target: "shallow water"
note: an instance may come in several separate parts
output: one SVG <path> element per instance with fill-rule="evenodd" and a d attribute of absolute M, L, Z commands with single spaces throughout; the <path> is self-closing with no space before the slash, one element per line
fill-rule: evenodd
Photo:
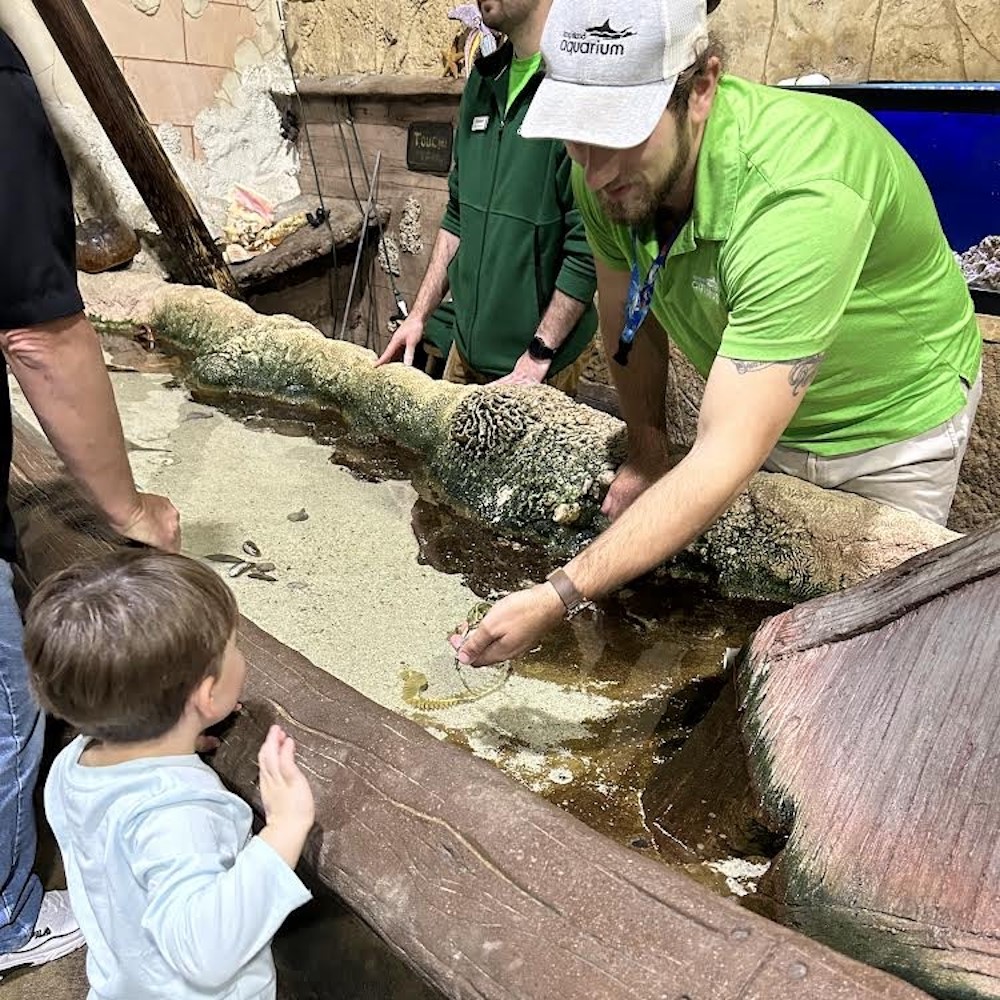
<path fill-rule="evenodd" d="M 726 648 L 742 645 L 764 617 L 782 610 L 778 605 L 722 598 L 704 583 L 651 574 L 556 629 L 538 648 L 515 662 L 515 677 L 524 682 L 535 682 L 527 693 L 505 689 L 474 704 L 434 712 L 407 712 L 432 732 L 490 760 L 540 794 L 619 842 L 646 851 L 656 851 L 640 800 L 653 771 L 671 757 L 712 704 L 726 678 L 721 665 Z M 201 391 L 193 393 L 198 401 L 215 405 L 256 430 L 315 440 L 331 450 L 330 461 L 365 483 L 410 479 L 418 492 L 409 514 L 421 561 L 439 573 L 458 574 L 473 593 L 489 600 L 543 577 L 556 565 L 539 548 L 468 519 L 446 506 L 422 476 L 420 458 L 383 443 L 356 440 L 333 412 L 310 412 L 286 404 L 225 398 Z M 464 669 L 461 675 L 440 673 L 424 695 L 437 698 L 493 682 L 493 673 Z M 579 724 L 569 721 L 559 704 L 575 696 L 585 696 L 596 708 Z"/>

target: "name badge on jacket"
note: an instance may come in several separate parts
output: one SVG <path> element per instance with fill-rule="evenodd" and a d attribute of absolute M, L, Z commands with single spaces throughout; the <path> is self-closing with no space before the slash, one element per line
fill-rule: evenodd
<path fill-rule="evenodd" d="M 472 121 L 471 128 L 472 132 L 486 132 L 490 120 L 488 115 L 474 117 Z"/>

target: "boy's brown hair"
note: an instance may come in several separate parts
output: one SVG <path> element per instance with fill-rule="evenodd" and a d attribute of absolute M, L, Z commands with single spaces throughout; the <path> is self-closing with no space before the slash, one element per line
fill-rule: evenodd
<path fill-rule="evenodd" d="M 45 710 L 71 723 L 87 736 L 118 743 L 145 741 L 161 737 L 179 721 L 189 696 L 206 677 L 216 676 L 225 647 L 236 626 L 238 611 L 230 590 L 215 573 L 195 560 L 154 550 L 120 550 L 63 570 L 42 582 L 26 610 L 24 646 L 35 694 Z"/>

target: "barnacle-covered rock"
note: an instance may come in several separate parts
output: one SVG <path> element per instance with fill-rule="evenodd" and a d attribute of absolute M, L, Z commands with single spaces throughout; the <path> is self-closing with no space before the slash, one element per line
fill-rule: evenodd
<path fill-rule="evenodd" d="M 971 532 L 995 523 L 1000 509 L 1000 317 L 979 316 L 979 323 L 983 337 L 982 380 L 983 391 L 964 458 L 949 525 L 956 531 Z"/>
<path fill-rule="evenodd" d="M 406 198 L 400 217 L 399 226 L 399 247 L 402 252 L 416 255 L 424 252 L 421 223 L 422 207 L 421 202 L 411 195 Z"/>
<path fill-rule="evenodd" d="M 172 285 L 126 274 L 97 276 L 82 283 L 89 311 L 106 320 L 144 322 L 189 357 L 191 375 L 204 384 L 238 393 L 254 393 L 337 408 L 358 430 L 385 438 L 424 455 L 428 468 L 454 502 L 500 530 L 531 534 L 555 549 L 572 550 L 594 536 L 607 524 L 600 512 L 601 497 L 624 454 L 624 424 L 606 414 L 576 403 L 551 387 L 461 386 L 433 380 L 420 371 L 400 365 L 373 368 L 374 353 L 352 344 L 326 339 L 313 326 L 287 316 L 264 316 L 216 291 Z M 795 601 L 838 589 L 895 565 L 915 553 L 953 539 L 954 534 L 916 517 L 850 495 L 823 490 L 787 476 L 760 474 L 726 514 L 684 556 L 717 575 L 724 592 Z"/>
<path fill-rule="evenodd" d="M 581 505 L 575 502 L 573 503 L 563 503 L 558 505 L 553 514 L 553 521 L 557 524 L 567 525 L 576 523 L 579 519 L 581 512 Z"/>
<path fill-rule="evenodd" d="M 921 552 L 955 539 L 958 535 L 914 515 L 857 496 L 819 488 L 791 476 L 763 473 L 754 476 L 749 487 L 721 518 L 690 549 L 718 574 L 719 585 L 726 594 L 770 599 L 792 603 L 840 590 L 896 565 Z"/>

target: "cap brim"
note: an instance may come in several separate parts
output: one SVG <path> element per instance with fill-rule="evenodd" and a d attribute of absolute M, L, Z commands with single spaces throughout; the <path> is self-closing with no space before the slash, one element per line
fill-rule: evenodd
<path fill-rule="evenodd" d="M 520 126 L 519 134 L 525 138 L 538 139 L 546 138 L 616 149 L 632 148 L 645 141 L 653 132 L 667 106 L 676 82 L 675 78 L 636 86 L 613 86 L 583 85 L 546 78 L 541 83 Z"/>

